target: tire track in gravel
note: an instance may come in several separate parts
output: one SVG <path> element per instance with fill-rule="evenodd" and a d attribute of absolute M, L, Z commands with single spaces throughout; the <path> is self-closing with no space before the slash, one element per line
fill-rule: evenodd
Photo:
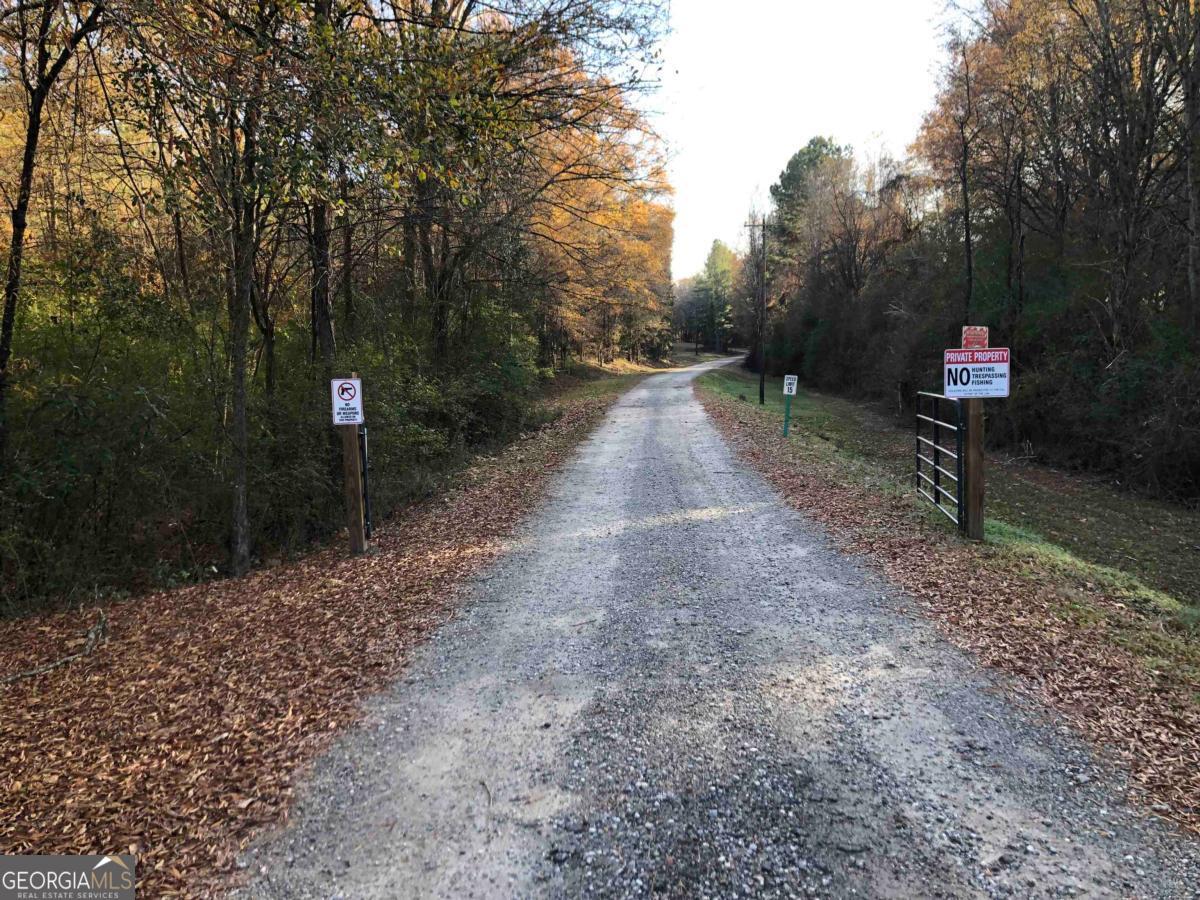
<path fill-rule="evenodd" d="M 649 378 L 620 401 L 555 482 L 551 495 L 503 558 L 468 588 L 461 613 L 416 656 L 408 676 L 373 702 L 363 725 L 345 736 L 317 766 L 287 829 L 268 838 L 243 859 L 253 877 L 243 894 L 252 897 L 797 896 L 937 897 L 1194 896 L 1198 850 L 1195 841 L 1126 807 L 1118 777 L 1056 722 L 1003 690 L 1004 682 L 949 646 L 929 624 L 900 613 L 906 600 L 826 542 L 820 528 L 785 506 L 762 479 L 736 461 L 691 393 L 691 379 L 712 364 Z"/>

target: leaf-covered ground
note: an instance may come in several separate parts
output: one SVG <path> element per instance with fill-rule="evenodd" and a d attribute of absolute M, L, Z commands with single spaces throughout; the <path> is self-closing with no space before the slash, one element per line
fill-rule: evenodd
<path fill-rule="evenodd" d="M 696 390 L 711 416 L 742 457 L 769 478 L 789 503 L 827 526 L 839 545 L 866 558 L 938 620 L 951 640 L 975 653 L 986 664 L 1006 671 L 1128 766 L 1138 798 L 1159 814 L 1200 832 L 1200 710 L 1194 638 L 1176 632 L 1174 620 L 1160 610 L 1140 606 L 1102 579 L 1090 579 L 1087 570 L 1057 565 L 1054 558 L 1022 542 L 976 545 L 960 540 L 893 484 L 887 473 L 832 446 L 825 435 L 807 433 L 802 423 L 789 440 L 782 438 L 779 415 L 723 391 L 709 375 Z"/>
<path fill-rule="evenodd" d="M 1200 508 L 1193 509 L 1133 493 L 1097 477 L 1059 470 L 1031 462 L 1032 454 L 1013 457 L 1012 452 L 996 451 L 988 454 L 987 519 L 1036 535 L 1045 544 L 1055 546 L 1079 561 L 1140 582 L 1149 591 L 1168 595 L 1182 605 L 1200 607 Z M 912 482 L 914 442 L 910 412 L 900 425 L 895 410 L 805 389 L 792 403 L 795 420 L 843 459 L 859 461 L 875 475 L 889 478 L 908 493 Z M 742 393 L 752 401 L 757 400 L 757 377 L 735 366 L 704 376 L 705 384 L 735 397 Z M 782 418 L 783 404 L 780 379 L 770 379 L 765 404 Z M 1009 532 L 997 538 L 1017 537 Z"/>
<path fill-rule="evenodd" d="M 360 699 L 395 676 L 410 649 L 453 611 L 454 586 L 500 553 L 506 537 L 540 496 L 549 476 L 631 378 L 583 383 L 552 401 L 560 416 L 493 458 L 478 460 L 447 493 L 415 507 L 377 531 L 372 554 L 352 560 L 341 544 L 313 553 L 300 561 L 235 579 L 164 592 L 121 603 L 0 623 L 0 677 L 30 670 L 84 649 L 85 633 L 104 615 L 108 632 L 92 653 L 40 675 L 0 684 L 0 853 L 96 853 L 131 849 L 139 855 L 139 886 L 142 897 L 207 895 L 218 891 L 253 829 L 282 818 L 298 770 L 359 714 Z"/>

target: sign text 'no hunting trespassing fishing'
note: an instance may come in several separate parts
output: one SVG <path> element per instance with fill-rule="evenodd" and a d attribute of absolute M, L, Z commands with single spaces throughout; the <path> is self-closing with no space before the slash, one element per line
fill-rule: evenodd
<path fill-rule="evenodd" d="M 944 396 L 955 399 L 1000 398 L 1009 397 L 1010 377 L 1010 352 L 1008 348 L 993 348 L 989 349 L 948 349 L 944 351 Z"/>

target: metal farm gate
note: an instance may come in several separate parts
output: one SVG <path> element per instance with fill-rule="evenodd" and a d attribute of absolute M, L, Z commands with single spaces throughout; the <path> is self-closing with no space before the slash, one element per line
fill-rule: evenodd
<path fill-rule="evenodd" d="M 963 467 L 965 425 L 961 401 L 935 393 L 917 392 L 915 483 L 917 491 L 956 524 L 960 531 L 965 531 L 966 525 Z"/>

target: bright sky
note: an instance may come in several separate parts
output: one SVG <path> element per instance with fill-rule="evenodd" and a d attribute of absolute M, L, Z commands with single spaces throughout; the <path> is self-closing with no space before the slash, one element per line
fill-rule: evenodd
<path fill-rule="evenodd" d="M 736 247 L 744 247 L 746 218 L 752 205 L 766 208 L 769 188 L 792 154 L 816 134 L 851 144 L 858 155 L 876 156 L 882 148 L 900 156 L 914 137 L 934 96 L 937 70 L 942 58 L 945 0 L 742 0 L 730 5 L 708 0 L 672 0 L 672 33 L 664 45 L 663 89 L 648 104 L 658 111 L 654 122 L 669 143 L 669 175 L 675 190 L 674 278 L 682 278 L 699 272 L 712 241 L 717 237 Z"/>

